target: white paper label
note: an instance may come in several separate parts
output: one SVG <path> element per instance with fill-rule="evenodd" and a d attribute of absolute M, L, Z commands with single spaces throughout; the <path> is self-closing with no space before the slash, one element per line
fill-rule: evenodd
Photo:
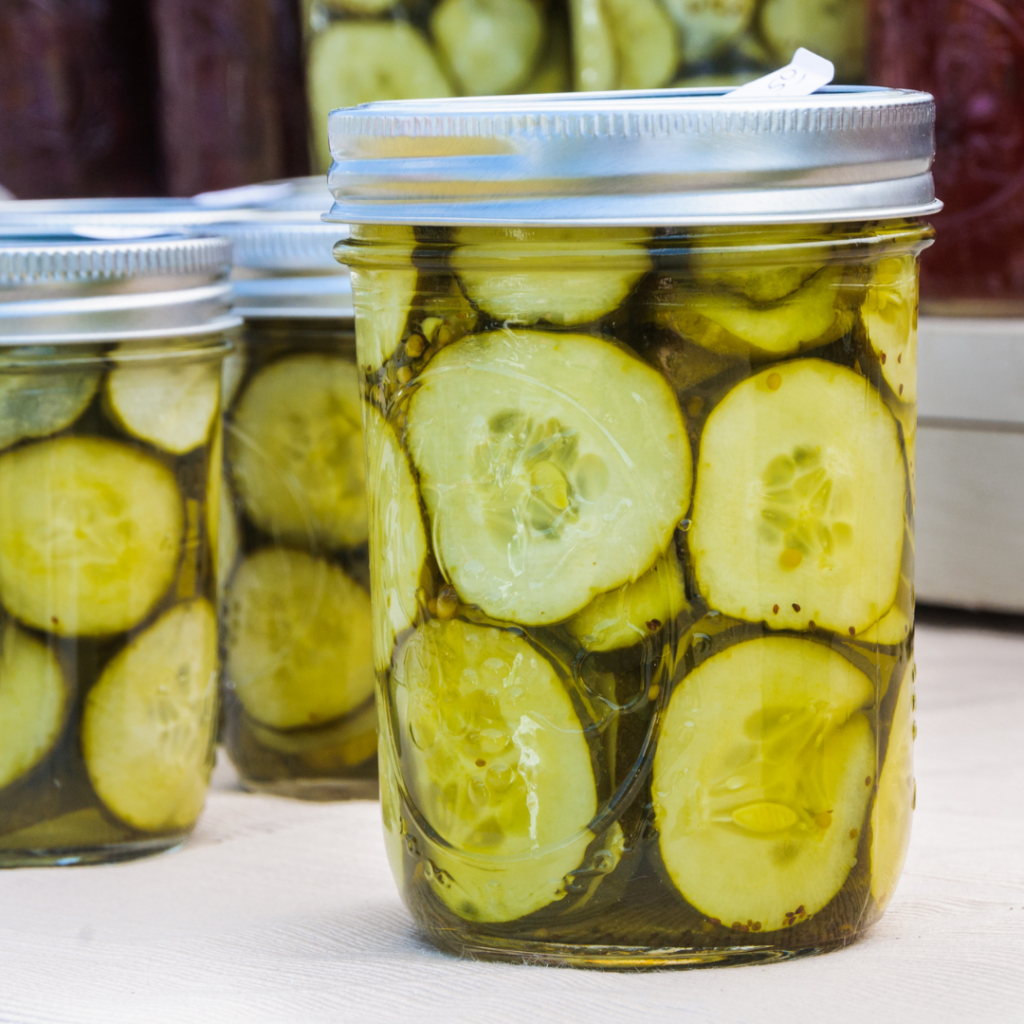
<path fill-rule="evenodd" d="M 790 64 L 768 75 L 748 83 L 727 93 L 726 98 L 766 98 L 808 96 L 832 82 L 835 72 L 833 63 L 802 47 L 796 51 Z"/>

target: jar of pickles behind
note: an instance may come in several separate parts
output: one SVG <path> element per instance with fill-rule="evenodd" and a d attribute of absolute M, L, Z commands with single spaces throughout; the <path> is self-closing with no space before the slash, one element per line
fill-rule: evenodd
<path fill-rule="evenodd" d="M 585 91 L 738 85 L 764 75 L 789 62 L 798 47 L 805 47 L 834 62 L 837 83 L 852 84 L 864 81 L 868 19 L 867 0 L 570 0 L 575 88 Z"/>
<path fill-rule="evenodd" d="M 336 252 L 352 268 L 366 444 L 383 817 L 391 867 L 416 922 L 438 946 L 469 956 L 615 967 L 742 963 L 801 955 L 845 946 L 882 914 L 902 869 L 913 801 L 913 448 L 917 258 L 931 235 L 921 217 L 937 209 L 932 187 L 933 103 L 925 93 L 832 88 L 806 99 L 752 100 L 702 93 L 385 103 L 331 114 L 333 217 L 357 226 Z M 444 136 L 457 123 L 458 148 Z"/>
<path fill-rule="evenodd" d="M 219 561 L 223 583 L 224 744 L 246 787 L 318 801 L 377 795 L 376 714 L 374 705 L 364 460 L 350 281 L 332 257 L 332 245 L 345 231 L 320 223 L 248 223 L 223 226 L 236 247 L 236 312 L 244 317 L 245 328 L 227 374 L 226 475 Z"/>
<path fill-rule="evenodd" d="M 0 768 L 0 866 L 120 860 L 175 847 L 185 840 L 202 809 L 213 760 L 217 711 L 217 640 L 212 543 L 217 527 L 221 423 L 221 364 L 235 320 L 229 314 L 230 245 L 222 238 L 163 237 L 119 242 L 38 236 L 31 239 L 0 238 Z"/>
<path fill-rule="evenodd" d="M 330 110 L 374 100 L 565 91 L 571 87 L 571 60 L 566 0 L 416 0 L 303 0 L 307 44 L 307 84 L 310 103 L 314 168 L 326 172 L 330 162 L 325 129 Z"/>

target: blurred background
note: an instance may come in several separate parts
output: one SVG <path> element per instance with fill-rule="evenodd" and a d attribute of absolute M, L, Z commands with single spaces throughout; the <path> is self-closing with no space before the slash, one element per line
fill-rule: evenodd
<path fill-rule="evenodd" d="M 327 170 L 326 117 L 328 110 L 374 99 L 740 84 L 786 63 L 800 44 L 834 60 L 840 82 L 864 80 L 867 21 L 865 0 L 0 0 L 0 184 L 20 199 L 189 194 Z"/>
<path fill-rule="evenodd" d="M 277 179 L 326 173 L 328 110 L 376 99 L 740 84 L 783 65 L 801 44 L 833 60 L 840 84 L 873 83 L 930 90 L 938 101 L 936 187 L 947 208 L 934 219 L 938 242 L 923 256 L 920 341 L 920 417 L 918 429 L 918 598 L 943 605 L 1024 612 L 1024 2 L 1020 0 L 0 0 L 0 188 L 21 199 L 188 195 Z"/>

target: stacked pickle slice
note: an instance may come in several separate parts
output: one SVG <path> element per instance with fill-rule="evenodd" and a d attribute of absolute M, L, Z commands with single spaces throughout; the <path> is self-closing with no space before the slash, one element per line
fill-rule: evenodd
<path fill-rule="evenodd" d="M 216 713 L 217 648 L 208 481 L 218 477 L 213 452 L 219 437 L 221 342 L 214 340 L 2 350 L 0 358 L 0 594 L 3 622 L 0 644 L 0 863 L 62 854 L 87 858 L 95 851 L 171 844 L 193 825 L 202 807 L 212 762 Z"/>
<path fill-rule="evenodd" d="M 786 64 L 802 45 L 834 62 L 838 81 L 849 84 L 864 80 L 868 12 L 865 0 L 570 0 L 576 88 L 583 90 L 644 89 L 663 87 L 736 86 Z"/>
<path fill-rule="evenodd" d="M 247 333 L 245 366 L 239 371 L 226 428 L 225 518 L 222 528 L 223 623 L 226 689 L 225 743 L 246 784 L 317 799 L 339 795 L 340 790 L 373 789 L 376 772 L 376 724 L 366 549 L 368 530 L 359 387 L 350 330 L 290 328 L 287 322 L 254 322 Z"/>
<path fill-rule="evenodd" d="M 390 855 L 411 906 L 439 941 L 457 944 L 467 921 L 493 946 L 502 940 L 703 947 L 757 943 L 799 947 L 848 941 L 889 899 L 905 850 L 911 796 L 912 503 L 917 225 L 661 231 L 626 229 L 359 228 L 350 246 L 368 459 L 374 658 L 382 689 L 382 785 Z"/>

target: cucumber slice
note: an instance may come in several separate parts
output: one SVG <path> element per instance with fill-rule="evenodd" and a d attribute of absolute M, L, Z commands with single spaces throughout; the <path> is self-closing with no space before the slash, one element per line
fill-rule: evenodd
<path fill-rule="evenodd" d="M 180 555 L 184 523 L 182 503 L 172 471 L 155 458 L 118 442 L 88 437 L 65 437 L 21 447 L 0 457 L 0 597 L 8 611 L 32 627 L 64 636 L 99 636 L 119 633 L 141 622 L 173 582 Z"/>
<path fill-rule="evenodd" d="M 40 363 L 40 353 L 32 349 L 6 350 L 0 360 L 0 448 L 5 448 L 24 440 L 45 437 L 71 425 L 88 407 L 98 387 L 102 374 L 101 369 L 79 369 L 67 371 L 26 372 L 25 366 Z"/>
<path fill-rule="evenodd" d="M 616 43 L 612 28 L 601 0 L 570 0 L 571 31 L 574 47 L 575 87 L 580 91 L 606 91 L 617 88 L 618 72 Z"/>
<path fill-rule="evenodd" d="M 336 724 L 313 729 L 283 730 L 272 729 L 252 720 L 247 723 L 251 728 L 253 737 L 260 746 L 277 753 L 327 762 L 335 770 L 358 765 L 374 755 L 376 750 L 377 716 L 375 704 L 371 701 L 364 706 L 363 710 L 352 714 Z"/>
<path fill-rule="evenodd" d="M 732 229 L 726 233 L 720 228 L 697 233 L 690 259 L 690 268 L 696 281 L 708 287 L 723 288 L 747 298 L 753 303 L 775 303 L 794 292 L 826 266 L 825 250 L 827 231 L 816 226 L 794 225 L 764 227 L 756 230 Z"/>
<path fill-rule="evenodd" d="M 375 595 L 373 643 L 375 667 L 385 671 L 390 664 L 396 636 L 412 626 L 418 613 L 418 595 L 429 549 L 420 507 L 419 491 L 406 457 L 391 428 L 377 410 L 368 405 L 364 407 L 368 494 L 371 527 L 370 544 L 371 591 Z"/>
<path fill-rule="evenodd" d="M 367 541 L 368 533 L 358 368 L 343 358 L 324 354 L 305 353 L 287 357 L 267 365 L 251 379 L 236 406 L 228 436 L 228 456 L 235 488 L 251 521 L 277 539 L 312 547 L 321 542 L 331 548 L 354 547 Z"/>
<path fill-rule="evenodd" d="M 900 401 L 913 404 L 917 398 L 917 280 L 915 259 L 891 257 L 881 261 L 877 266 L 861 307 L 861 316 L 867 341 L 873 355 L 877 359 L 881 375 Z"/>
<path fill-rule="evenodd" d="M 676 26 L 656 0 L 602 0 L 613 36 L 617 42 L 618 60 L 617 89 L 641 89 L 662 87 L 670 81 L 679 61 Z"/>
<path fill-rule="evenodd" d="M 699 588 L 709 606 L 734 617 L 788 629 L 822 628 L 853 636 L 887 613 L 897 593 L 904 533 L 905 477 L 895 420 L 869 381 L 843 366 L 820 360 L 802 359 L 776 365 L 736 385 L 710 414 L 702 436 L 689 544 Z"/>
<path fill-rule="evenodd" d="M 599 596 L 565 624 L 566 628 L 588 651 L 607 651 L 634 645 L 655 634 L 666 624 L 676 619 L 687 607 L 683 571 L 673 545 L 646 574 L 633 583 L 628 583 L 616 590 Z"/>
<path fill-rule="evenodd" d="M 857 634 L 857 639 L 868 643 L 889 646 L 896 646 L 903 643 L 908 639 L 913 622 L 913 606 L 912 587 L 906 576 L 901 573 L 896 598 L 892 606 L 884 616 L 866 630 Z"/>
<path fill-rule="evenodd" d="M 135 365 L 123 362 L 108 374 L 105 393 L 105 406 L 112 421 L 124 432 L 173 454 L 182 454 L 192 451 L 206 442 L 219 409 L 222 370 L 219 361 L 204 360 L 171 365 L 157 361 L 156 365 Z M 133 344 L 121 344 L 114 355 L 114 359 L 144 358 L 148 348 Z"/>
<path fill-rule="evenodd" d="M 128 643 L 109 663 L 85 700 L 81 729 L 82 750 L 90 780 L 101 801 L 117 818 L 140 830 L 158 832 L 185 829 L 194 823 L 202 808 L 214 758 L 217 699 L 217 626 L 214 611 L 206 601 L 198 600 L 176 606 Z"/>
<path fill-rule="evenodd" d="M 798 47 L 802 46 L 834 62 L 837 82 L 855 82 L 863 79 L 865 72 L 868 20 L 866 0 L 765 0 L 761 9 L 760 22 L 762 34 L 781 62 L 789 62 Z"/>
<path fill-rule="evenodd" d="M 245 343 L 236 339 L 233 343 L 233 349 L 224 356 L 222 367 L 221 399 L 224 410 L 230 408 L 244 380 L 249 363 L 248 347 Z"/>
<path fill-rule="evenodd" d="M 544 322 L 561 327 L 590 323 L 612 312 L 622 304 L 651 265 L 645 242 L 648 232 L 637 228 L 603 229 L 600 238 L 601 253 L 594 252 L 595 242 L 591 235 L 571 228 L 460 228 L 456 237 L 460 243 L 450 258 L 469 299 L 496 320 L 512 324 L 530 325 Z M 523 255 L 529 251 L 530 270 L 522 270 Z"/>
<path fill-rule="evenodd" d="M 52 748 L 61 730 L 66 715 L 69 693 L 58 659 L 52 650 L 12 622 L 8 622 L 3 633 L 0 650 L 0 790 L 33 769 Z"/>
<path fill-rule="evenodd" d="M 916 674 L 912 663 L 904 675 L 894 713 L 885 760 L 880 776 L 878 790 L 872 814 L 871 869 L 871 892 L 880 910 L 884 909 L 893 895 L 904 865 L 909 843 L 916 790 L 913 763 L 913 744 L 916 733 L 914 718 L 914 683 Z"/>
<path fill-rule="evenodd" d="M 431 33 L 442 57 L 464 95 L 494 95 L 514 92 L 526 82 L 538 60 L 544 39 L 545 23 L 537 4 L 531 0 L 441 0 L 432 13 L 430 21 Z"/>
<path fill-rule="evenodd" d="M 307 67 L 307 78 L 312 125 L 326 127 L 331 110 L 379 100 L 450 97 L 453 91 L 423 34 L 404 19 L 365 21 L 343 21 L 332 23 L 323 31 L 314 35 L 310 43 Z M 321 170 L 326 171 L 331 163 L 325 133 L 318 157 Z"/>
<path fill-rule="evenodd" d="M 712 57 L 746 31 L 753 18 L 757 0 L 719 0 L 711 3 L 707 0 L 663 0 L 666 8 L 682 31 L 684 60 L 689 65 Z"/>
<path fill-rule="evenodd" d="M 875 744 L 865 710 L 872 706 L 875 692 L 865 675 L 823 644 L 794 638 L 772 637 L 739 643 L 708 659 L 675 690 L 663 720 L 653 766 L 652 795 L 662 860 L 671 879 L 685 899 L 706 916 L 737 929 L 768 932 L 802 922 L 825 906 L 843 885 L 854 864 L 875 771 Z"/>
<path fill-rule="evenodd" d="M 354 301 L 358 363 L 372 372 L 378 370 L 396 352 L 404 337 L 412 305 L 417 294 L 418 272 L 411 264 L 411 256 L 416 244 L 412 228 L 401 227 L 386 230 L 384 239 L 391 250 L 398 250 L 391 256 L 399 265 L 383 270 L 352 269 L 351 273 Z M 401 265 L 407 258 L 410 265 L 406 268 Z"/>
<path fill-rule="evenodd" d="M 371 614 L 369 596 L 338 567 L 299 551 L 270 547 L 256 552 L 241 563 L 227 589 L 224 611 L 226 666 L 229 683 L 251 718 L 276 729 L 307 727 L 341 718 L 363 704 L 373 692 L 374 682 L 371 649 Z"/>
<path fill-rule="evenodd" d="M 465 603 L 475 604 L 493 618 L 529 625 L 553 624 L 575 614 L 598 595 L 640 578 L 667 547 L 688 506 L 692 483 L 692 460 L 686 430 L 674 394 L 663 377 L 624 348 L 598 337 L 506 330 L 467 337 L 443 349 L 426 367 L 408 406 L 407 441 L 430 518 L 435 552 L 442 570 Z"/>
<path fill-rule="evenodd" d="M 842 267 L 830 267 L 819 271 L 794 293 L 774 303 L 755 303 L 744 297 L 723 292 L 705 293 L 682 293 L 673 301 L 669 299 L 658 307 L 657 320 L 684 337 L 715 352 L 758 360 L 779 358 L 828 344 L 843 336 L 854 326 L 854 315 L 839 300 L 839 289 L 843 281 L 844 271 Z"/>
<path fill-rule="evenodd" d="M 580 865 L 594 836 L 587 827 L 597 811 L 597 795 L 588 743 L 571 699 L 551 664 L 521 637 L 507 631 L 450 620 L 433 620 L 418 628 L 398 652 L 393 678 L 394 698 L 405 778 L 412 802 L 442 841 L 433 853 L 439 869 L 427 875 L 437 895 L 458 915 L 468 920 L 496 922 L 515 920 L 563 897 L 565 876 Z"/>

